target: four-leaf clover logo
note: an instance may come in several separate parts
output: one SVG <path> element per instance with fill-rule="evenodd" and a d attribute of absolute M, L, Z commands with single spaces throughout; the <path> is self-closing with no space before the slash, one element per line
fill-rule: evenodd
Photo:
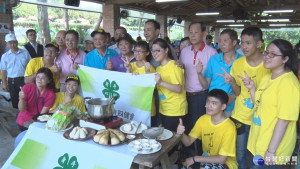
<path fill-rule="evenodd" d="M 103 83 L 103 85 L 105 89 L 102 90 L 102 92 L 106 99 L 107 98 L 112 98 L 113 96 L 117 96 L 118 98 L 120 97 L 119 93 L 115 92 L 119 90 L 119 88 L 118 84 L 114 81 L 110 82 L 107 78 Z"/>
<path fill-rule="evenodd" d="M 79 162 L 78 164 L 76 156 L 71 157 L 70 161 L 69 158 L 69 157 L 68 153 L 65 153 L 63 156 L 59 157 L 58 162 L 58 163 L 60 166 L 53 168 L 56 169 L 77 169 L 79 166 Z"/>

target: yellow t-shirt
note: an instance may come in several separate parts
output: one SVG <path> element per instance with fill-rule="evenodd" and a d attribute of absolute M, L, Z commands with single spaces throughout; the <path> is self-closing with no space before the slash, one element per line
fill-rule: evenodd
<path fill-rule="evenodd" d="M 29 63 L 27 64 L 25 72 L 25 77 L 33 75 L 37 73 L 40 68 L 44 67 L 43 58 L 44 57 L 39 57 L 31 59 Z M 57 75 L 53 77 L 55 82 L 55 87 L 56 89 L 60 89 L 60 84 L 59 80 L 60 76 L 58 75 Z M 48 68 L 52 71 L 52 67 Z"/>
<path fill-rule="evenodd" d="M 271 72 L 263 78 L 255 94 L 255 106 L 253 114 L 253 119 L 249 135 L 248 143 L 247 147 L 253 155 L 260 155 L 264 157 L 267 150 L 273 134 L 275 126 L 278 120 L 279 119 L 286 120 L 290 121 L 287 128 L 285 133 L 276 151 L 277 160 L 281 160 L 275 163 L 277 164 L 289 162 L 286 160 L 286 156 L 291 156 L 295 146 L 297 133 L 296 132 L 296 123 L 298 119 L 300 104 L 300 87 L 299 82 L 296 76 L 291 72 L 284 74 L 277 78 L 271 81 Z"/>
<path fill-rule="evenodd" d="M 244 85 L 242 79 L 239 78 L 238 75 L 245 77 L 245 75 L 244 71 L 246 71 L 248 75 L 254 82 L 255 86 L 258 86 L 263 76 L 270 72 L 271 71 L 265 68 L 264 67 L 263 62 L 256 67 L 253 67 L 248 64 L 245 56 L 243 56 L 235 61 L 232 66 L 231 73 L 232 77 L 235 78 L 236 82 L 238 86 L 241 86 L 241 91 L 239 96 L 237 96 L 235 103 L 234 109 L 233 109 L 231 117 L 238 120 L 243 123 L 249 125 L 251 125 L 252 117 L 252 110 L 254 106 L 254 103 L 252 102 L 250 93 L 248 89 Z"/>
<path fill-rule="evenodd" d="M 206 114 L 205 114 L 198 119 L 195 125 L 189 134 L 191 137 L 202 140 L 203 157 L 204 156 L 212 156 L 219 155 L 226 156 L 228 157 L 225 163 L 229 168 L 230 169 L 236 169 L 238 168 L 238 164 L 236 160 L 236 128 L 234 123 L 228 118 L 227 118 L 222 122 L 216 125 L 211 122 L 211 116 Z"/>
<path fill-rule="evenodd" d="M 80 95 L 76 94 L 75 94 L 71 102 L 65 105 L 70 106 L 74 106 L 78 108 L 81 112 L 86 112 L 86 110 L 83 98 Z M 51 109 L 49 110 L 52 110 L 59 106 L 60 103 L 61 105 L 64 101 L 65 97 L 64 92 L 59 92 L 57 93 L 56 94 L 56 98 L 54 103 Z"/>
<path fill-rule="evenodd" d="M 156 70 L 161 76 L 162 80 L 168 83 L 173 84 L 179 84 L 183 87 L 181 93 L 176 93 L 169 90 L 159 85 L 157 85 L 158 92 L 159 96 L 159 109 L 160 113 L 166 116 L 182 116 L 187 114 L 187 109 L 186 92 L 184 88 L 185 83 L 184 74 L 184 70 L 175 65 L 174 60 L 170 60 L 165 66 L 158 66 Z"/>
<path fill-rule="evenodd" d="M 145 67 L 146 66 L 138 67 L 136 63 L 136 62 L 132 62 L 130 63 L 131 65 L 131 73 L 133 73 L 146 74 Z M 155 100 L 154 95 L 152 99 L 151 112 L 151 117 L 154 117 L 156 114 Z M 155 69 L 151 64 L 150 67 L 150 73 L 155 73 Z"/>

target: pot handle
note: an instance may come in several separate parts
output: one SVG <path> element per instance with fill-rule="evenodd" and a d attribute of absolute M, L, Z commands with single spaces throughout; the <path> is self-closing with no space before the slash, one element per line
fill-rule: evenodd
<path fill-rule="evenodd" d="M 91 97 L 84 97 L 84 100 L 90 100 L 94 98 Z"/>
<path fill-rule="evenodd" d="M 110 99 L 109 104 L 110 105 L 115 103 L 115 102 L 118 98 L 118 96 L 114 96 Z"/>

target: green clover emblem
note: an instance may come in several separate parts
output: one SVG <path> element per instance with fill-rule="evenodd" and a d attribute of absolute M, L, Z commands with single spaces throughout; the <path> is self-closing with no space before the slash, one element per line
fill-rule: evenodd
<path fill-rule="evenodd" d="M 107 98 L 112 98 L 113 96 L 117 96 L 118 98 L 120 97 L 119 93 L 115 92 L 119 90 L 119 88 L 118 84 L 114 81 L 110 82 L 107 78 L 103 83 L 103 85 L 105 89 L 102 90 L 102 92 L 106 99 Z"/>
<path fill-rule="evenodd" d="M 70 160 L 69 161 L 69 157 L 68 153 L 65 153 L 63 156 L 59 157 L 58 162 L 58 163 L 60 166 L 53 168 L 56 169 L 77 169 L 79 166 L 79 162 L 78 164 L 76 156 L 72 156 Z"/>

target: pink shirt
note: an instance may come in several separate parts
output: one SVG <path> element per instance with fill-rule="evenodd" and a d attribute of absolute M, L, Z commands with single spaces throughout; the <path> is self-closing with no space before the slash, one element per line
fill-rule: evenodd
<path fill-rule="evenodd" d="M 204 90 L 200 83 L 198 79 L 198 75 L 197 73 L 196 66 L 200 59 L 203 65 L 203 68 L 202 73 L 204 73 L 206 69 L 207 64 L 211 56 L 216 55 L 217 53 L 216 49 L 212 48 L 204 43 L 202 45 L 196 53 L 194 52 L 193 47 L 192 45 L 186 47 L 181 51 L 180 60 L 184 65 L 185 69 L 185 88 L 187 92 L 197 92 L 202 91 Z"/>
<path fill-rule="evenodd" d="M 60 83 L 63 83 L 64 85 L 67 76 L 72 73 L 76 74 L 77 70 L 72 68 L 73 64 L 73 61 L 75 64 L 75 62 L 82 65 L 84 64 L 84 62 L 86 54 L 85 52 L 78 50 L 77 53 L 76 58 L 75 56 L 74 62 L 71 58 L 71 56 L 68 50 L 66 49 L 65 51 L 61 52 L 57 60 L 56 61 L 57 66 L 61 68 L 60 79 Z"/>
<path fill-rule="evenodd" d="M 55 93 L 51 90 L 47 88 L 46 88 L 41 96 L 34 83 L 29 83 L 31 84 L 24 85 L 23 88 L 25 95 L 24 101 L 27 103 L 26 108 L 24 111 L 19 113 L 17 118 L 16 121 L 19 125 L 23 126 L 24 122 L 31 120 L 37 113 L 38 115 L 35 97 L 35 90 L 37 90 L 38 105 L 39 111 L 40 113 L 43 107 L 51 108 L 52 107 L 55 100 Z M 44 100 L 44 107 L 43 105 L 43 99 Z"/>

